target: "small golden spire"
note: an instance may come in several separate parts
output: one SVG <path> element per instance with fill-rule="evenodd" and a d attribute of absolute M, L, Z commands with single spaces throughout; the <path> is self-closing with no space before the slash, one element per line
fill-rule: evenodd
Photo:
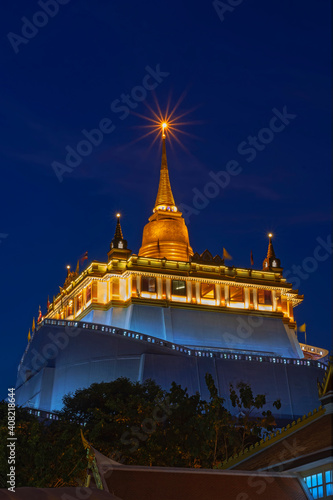
<path fill-rule="evenodd" d="M 121 240 L 123 239 L 123 235 L 121 227 L 120 220 L 121 214 L 119 213 L 116 214 L 117 220 L 116 228 L 115 232 L 114 239 Z"/>
<path fill-rule="evenodd" d="M 271 233 L 268 234 L 269 240 L 269 242 L 267 256 L 268 260 L 270 258 L 275 258 L 275 254 L 273 246 L 272 241 L 273 234 Z"/>
<path fill-rule="evenodd" d="M 271 271 L 272 270 L 276 271 L 281 272 L 282 270 L 280 263 L 280 259 L 276 258 L 275 252 L 273 246 L 272 239 L 273 235 L 274 234 L 270 233 L 268 235 L 269 241 L 267 255 L 263 262 L 263 270 Z"/>
<path fill-rule="evenodd" d="M 166 135 L 167 123 L 163 122 L 161 125 L 162 131 L 162 152 L 161 165 L 159 185 L 154 211 L 159 210 L 169 211 L 176 212 L 177 208 L 175 204 L 170 183 L 168 168 L 166 150 Z"/>
<path fill-rule="evenodd" d="M 117 221 L 115 232 L 110 245 L 110 250 L 108 253 L 108 259 L 115 258 L 127 258 L 132 252 L 127 247 L 127 240 L 124 239 L 120 222 L 121 213 L 116 213 Z"/>

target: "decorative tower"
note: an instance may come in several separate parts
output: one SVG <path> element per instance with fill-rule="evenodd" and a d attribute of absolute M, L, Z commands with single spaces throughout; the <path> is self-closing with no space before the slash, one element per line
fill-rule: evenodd
<path fill-rule="evenodd" d="M 188 232 L 186 225 L 181 212 L 179 212 L 175 204 L 170 184 L 166 151 L 166 132 L 167 124 L 163 122 L 162 127 L 162 154 L 160 176 L 158 191 L 153 212 L 143 231 L 142 245 L 139 251 L 139 256 L 158 258 L 164 258 L 171 260 L 183 261 L 187 262 L 193 254 L 193 250 L 190 246 Z"/>
<path fill-rule="evenodd" d="M 132 254 L 131 250 L 127 249 L 127 241 L 123 237 L 120 221 L 120 215 L 118 212 L 117 217 L 117 222 L 114 237 L 111 242 L 110 246 L 110 250 L 108 253 L 108 258 L 109 262 L 112 258 L 119 258 L 126 259 Z"/>
<path fill-rule="evenodd" d="M 263 270 L 268 271 L 275 271 L 281 273 L 283 269 L 280 264 L 280 259 L 276 258 L 275 253 L 272 242 L 272 236 L 273 238 L 272 232 L 268 234 L 269 239 L 268 250 L 267 255 L 263 262 Z"/>

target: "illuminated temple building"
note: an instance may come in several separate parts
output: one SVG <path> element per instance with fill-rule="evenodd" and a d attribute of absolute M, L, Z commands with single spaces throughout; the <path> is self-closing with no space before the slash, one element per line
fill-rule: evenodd
<path fill-rule="evenodd" d="M 198 390 L 203 398 L 209 397 L 204 379 L 207 372 L 212 374 L 221 396 L 228 397 L 230 383 L 244 381 L 250 384 L 254 392 L 267 395 L 268 404 L 281 398 L 280 419 L 295 419 L 318 406 L 317 380 L 321 381 L 326 367 L 323 357 L 328 353 L 323 349 L 298 343 L 293 310 L 304 299 L 283 276 L 281 264 L 275 253 L 270 234 L 267 254 L 262 269 L 249 269 L 226 265 L 223 258 L 206 250 L 200 254 L 192 250 L 185 221 L 175 203 L 169 179 L 165 134 L 163 130 L 160 180 L 153 212 L 143 230 L 142 244 L 137 254 L 131 251 L 123 234 L 119 215 L 106 262 L 92 261 L 84 271 L 69 272 L 64 286 L 48 308 L 47 314 L 39 321 L 20 363 L 16 390 L 17 404 L 50 412 L 61 408 L 63 395 L 96 382 L 111 381 L 122 376 L 137 382 L 152 378 L 167 390 L 173 381 L 187 388 L 191 395 Z"/>

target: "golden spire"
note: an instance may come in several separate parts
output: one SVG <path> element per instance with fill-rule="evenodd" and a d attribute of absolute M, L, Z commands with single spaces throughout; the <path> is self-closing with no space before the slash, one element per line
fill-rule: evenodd
<path fill-rule="evenodd" d="M 272 237 L 273 237 L 272 233 L 268 233 L 269 241 L 267 256 L 266 258 L 268 259 L 271 258 L 275 258 L 275 254 L 272 242 Z"/>
<path fill-rule="evenodd" d="M 160 176 L 158 192 L 156 198 L 154 211 L 159 210 L 169 211 L 176 212 L 177 208 L 175 204 L 170 183 L 168 168 L 166 150 L 166 138 L 165 129 L 167 128 L 167 124 L 163 122 L 162 127 L 162 154 Z"/>
<path fill-rule="evenodd" d="M 144 227 L 141 247 L 138 255 L 141 257 L 165 258 L 169 260 L 188 262 L 193 253 L 189 243 L 188 231 L 181 212 L 176 208 L 170 184 L 167 161 L 165 138 L 166 140 L 165 131 L 167 127 L 167 123 L 161 123 L 162 133 L 162 155 L 159 186 L 153 214 L 150 216 L 148 224 Z"/>
<path fill-rule="evenodd" d="M 121 214 L 119 213 L 116 214 L 117 220 L 117 222 L 115 232 L 114 239 L 121 240 L 123 239 L 123 235 L 120 222 L 120 218 Z"/>
<path fill-rule="evenodd" d="M 266 258 L 263 262 L 263 270 L 273 270 L 282 271 L 282 269 L 280 265 L 280 259 L 277 259 L 275 253 L 273 246 L 272 239 L 273 235 L 274 234 L 270 233 L 268 234 L 269 240 L 268 249 Z"/>
<path fill-rule="evenodd" d="M 116 213 L 117 221 L 114 237 L 111 242 L 110 246 L 110 250 L 108 253 L 108 259 L 111 260 L 111 258 L 126 258 L 132 253 L 131 250 L 127 249 L 127 240 L 124 239 L 120 222 L 121 213 Z"/>

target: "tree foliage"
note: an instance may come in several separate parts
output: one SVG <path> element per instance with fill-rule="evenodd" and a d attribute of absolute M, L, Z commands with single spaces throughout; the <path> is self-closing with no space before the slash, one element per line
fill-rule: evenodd
<path fill-rule="evenodd" d="M 17 452 L 17 486 L 58 487 L 83 483 L 86 464 L 85 453 L 80 437 L 80 427 L 84 430 L 85 437 L 102 453 L 119 462 L 131 464 L 185 467 L 217 467 L 230 456 L 241 451 L 247 446 L 254 443 L 275 426 L 274 416 L 270 410 L 264 410 L 266 403 L 265 395 L 254 395 L 250 386 L 242 382 L 230 387 L 229 402 L 219 396 L 213 377 L 207 373 L 206 382 L 210 397 L 204 402 L 198 393 L 190 396 L 186 390 L 174 382 L 169 391 L 162 390 L 155 382 L 148 380 L 141 384 L 122 377 L 112 382 L 95 384 L 64 397 L 63 410 L 59 413 L 60 421 L 42 422 L 23 409 L 17 407 L 16 422 Z M 6 443 L 7 433 L 7 404 L 0 401 L 0 435 L 2 446 L 0 452 L 0 487 L 6 488 L 6 475 L 8 471 Z M 278 410 L 281 405 L 278 400 L 272 403 Z M 228 411 L 233 406 L 234 412 Z"/>

